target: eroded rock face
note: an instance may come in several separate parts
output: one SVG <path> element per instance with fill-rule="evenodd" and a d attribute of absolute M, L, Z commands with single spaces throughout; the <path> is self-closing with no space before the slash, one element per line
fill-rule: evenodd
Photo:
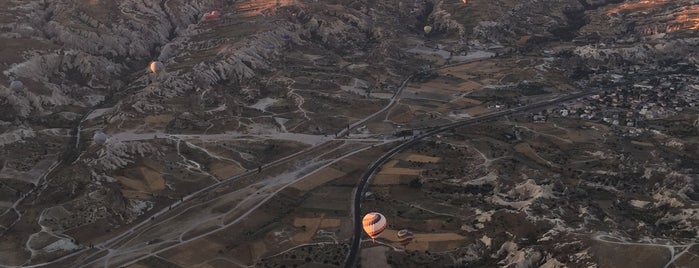
<path fill-rule="evenodd" d="M 160 46 L 170 42 L 176 35 L 186 32 L 190 25 L 198 21 L 199 14 L 210 5 L 212 1 L 204 1 L 176 3 L 168 1 L 161 4 L 138 1 L 65 1 L 58 2 L 38 1 L 26 1 L 21 5 L 11 6 L 4 12 L 16 19 L 2 25 L 11 31 L 3 36 L 8 39 L 8 43 L 24 47 L 2 72 L 4 77 L 28 81 L 24 94 L 3 90 L 1 94 L 13 108 L 17 116 L 24 118 L 62 110 L 68 105 L 89 108 L 95 106 L 119 88 L 123 80 L 119 79 L 136 65 L 140 65 L 152 58 Z M 114 72 L 107 72 L 107 66 L 112 66 Z"/>
<path fill-rule="evenodd" d="M 436 77 L 424 69 L 427 61 L 408 51 L 413 48 L 430 46 L 427 52 L 452 56 L 495 48 L 484 55 L 506 54 L 531 56 L 549 43 L 547 57 L 538 68 L 557 68 L 570 77 L 572 84 L 590 76 L 643 69 L 650 72 L 660 64 L 672 67 L 698 65 L 697 38 L 687 33 L 693 22 L 677 20 L 691 1 L 657 1 L 647 6 L 615 0 L 445 1 L 281 1 L 91 0 L 39 1 L 30 0 L 9 2 L 0 12 L 0 93 L 0 163 L 1 197 L 0 220 L 2 234 L 13 234 L 6 244 L 21 250 L 0 257 L 0 264 L 15 265 L 42 262 L 86 246 L 85 239 L 146 219 L 151 213 L 217 181 L 270 162 L 342 131 L 349 123 L 381 110 L 406 76 L 420 69 L 429 80 Z M 526 181 L 502 190 L 503 185 L 491 185 L 491 173 L 483 172 L 481 184 L 467 186 L 466 193 L 489 195 L 490 204 L 526 211 L 551 198 L 552 186 Z M 497 255 L 502 265 L 558 267 L 559 261 L 527 246 L 485 237 L 487 247 L 504 247 Z M 681 223 L 682 228 L 691 229 L 697 210 L 689 208 L 663 216 L 661 224 Z M 681 208 L 688 198 L 676 198 L 666 191 L 653 196 L 664 205 Z M 696 187 L 686 187 L 692 179 L 683 177 L 672 190 L 687 197 L 696 197 Z M 485 252 L 481 245 L 469 246 L 463 261 L 477 261 Z M 216 8 L 223 14 L 218 20 L 202 21 L 202 14 Z M 149 61 L 163 61 L 165 71 L 155 74 L 148 70 Z M 94 132 L 108 133 L 105 145 L 92 144 Z M 10 81 L 22 81 L 22 90 L 10 89 Z M 421 30 L 426 24 L 434 28 L 430 35 Z M 529 83 L 509 81 L 509 88 Z M 571 190 L 572 195 L 587 196 L 587 192 Z"/>
<path fill-rule="evenodd" d="M 366 89 L 381 82 L 380 90 L 394 90 L 406 74 L 418 67 L 404 61 L 399 42 L 407 29 L 399 28 L 398 13 L 413 21 L 415 14 L 398 12 L 395 3 L 335 5 L 289 1 L 131 1 L 73 0 L 69 1 L 26 1 L 9 3 L 0 13 L 1 42 L 9 48 L 1 51 L 0 102 L 1 162 L 0 179 L 16 185 L 9 196 L 3 193 L 2 200 L 17 204 L 17 210 L 3 207 L 0 220 L 4 229 L 20 228 L 12 242 L 19 250 L 28 240 L 31 246 L 2 257 L 10 265 L 44 261 L 86 246 L 79 231 L 83 228 L 105 232 L 139 219 L 156 205 L 168 204 L 222 176 L 212 169 L 224 158 L 244 168 L 253 168 L 280 155 L 272 152 L 280 149 L 284 154 L 304 147 L 293 142 L 268 149 L 266 138 L 240 143 L 223 134 L 214 138 L 221 141 L 221 156 L 169 134 L 236 133 L 273 136 L 288 132 L 309 133 L 319 136 L 333 134 L 346 126 L 345 117 L 356 114 L 351 105 L 361 105 L 360 116 L 368 115 L 381 108 L 384 101 L 339 90 L 360 77 Z M 202 14 L 215 8 L 223 14 L 218 20 L 202 21 Z M 164 62 L 164 71 L 154 74 L 146 67 L 153 60 Z M 110 136 L 104 144 L 95 144 L 90 139 L 98 131 Z M 276 100 L 261 110 L 249 107 L 265 98 Z M 22 81 L 22 90 L 10 89 L 10 81 Z M 53 234 L 65 237 L 65 241 L 45 240 Z M 358 67 L 343 69 L 348 62 Z M 300 145 L 309 142 L 299 137 Z"/>

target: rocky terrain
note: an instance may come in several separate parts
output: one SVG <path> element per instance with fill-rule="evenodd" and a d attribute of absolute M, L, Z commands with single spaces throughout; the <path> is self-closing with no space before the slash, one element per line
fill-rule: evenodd
<path fill-rule="evenodd" d="M 0 149 L 0 266 L 55 265 L 70 267 L 103 266 L 188 267 L 204 263 L 213 267 L 317 264 L 335 266 L 344 262 L 351 233 L 349 198 L 364 169 L 395 142 L 435 126 L 508 108 L 526 105 L 576 91 L 596 91 L 590 96 L 428 138 L 396 159 L 370 188 L 376 198 L 364 201 L 363 210 L 380 209 L 400 228 L 412 229 L 423 242 L 405 245 L 387 238 L 380 245 L 364 243 L 359 266 L 418 267 L 430 263 L 446 266 L 567 267 L 624 267 L 635 255 L 634 267 L 693 267 L 699 263 L 699 178 L 699 118 L 696 105 L 699 95 L 699 0 L 525 0 L 317 1 L 269 0 L 264 1 L 0 0 Z M 214 255 L 195 262 L 179 246 L 206 245 Z M 215 225 L 231 235 L 223 241 L 204 242 L 188 232 L 205 235 Z M 127 237 L 143 226 L 180 237 L 172 241 L 162 237 Z M 191 207 L 220 199 L 211 209 L 191 216 Z M 164 69 L 155 74 L 147 68 L 151 61 L 162 61 Z M 221 18 L 204 21 L 203 14 L 218 9 Z M 315 216 L 322 218 L 315 233 L 308 231 Z M 214 224 L 201 220 L 209 216 L 222 222 Z M 160 215 L 173 210 L 170 223 Z M 325 201 L 334 208 L 308 204 Z M 425 24 L 434 27 L 428 35 L 422 30 Z M 254 223 L 271 224 L 258 231 Z M 136 248 L 150 255 L 132 255 Z M 444 233 L 436 239 L 425 234 Z"/>

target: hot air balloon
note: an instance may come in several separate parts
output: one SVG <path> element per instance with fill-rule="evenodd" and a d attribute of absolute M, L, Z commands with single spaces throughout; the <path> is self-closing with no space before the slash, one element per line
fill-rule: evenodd
<path fill-rule="evenodd" d="M 423 28 L 423 29 L 425 33 L 425 34 L 429 34 L 432 30 L 432 27 L 428 25 Z"/>
<path fill-rule="evenodd" d="M 282 38 L 285 40 L 290 40 L 291 37 L 287 34 L 283 34 L 285 35 L 282 35 Z"/>
<path fill-rule="evenodd" d="M 413 235 L 412 234 L 409 230 L 405 229 L 401 229 L 397 234 L 397 238 L 400 240 L 404 240 L 407 239 L 412 238 Z"/>
<path fill-rule="evenodd" d="M 362 222 L 364 231 L 374 240 L 378 236 L 386 229 L 387 225 L 387 221 L 385 217 L 381 214 L 377 212 L 370 212 L 364 216 Z"/>
<path fill-rule="evenodd" d="M 23 89 L 24 87 L 23 83 L 22 82 L 18 80 L 15 80 L 10 83 L 10 89 L 11 89 L 15 91 L 19 91 Z"/>
<path fill-rule="evenodd" d="M 152 61 L 150 65 L 150 70 L 157 76 L 159 72 L 162 72 L 164 68 L 164 66 L 161 62 L 157 61 Z"/>
<path fill-rule="evenodd" d="M 212 11 L 204 14 L 203 17 L 204 21 L 206 21 L 215 20 L 219 18 L 220 14 L 218 11 Z"/>
<path fill-rule="evenodd" d="M 96 132 L 93 136 L 93 140 L 96 144 L 101 145 L 105 144 L 108 138 L 106 134 L 102 132 Z"/>
<path fill-rule="evenodd" d="M 106 68 L 105 68 L 108 73 L 114 73 L 116 69 L 115 66 L 110 64 L 111 65 L 106 66 Z"/>

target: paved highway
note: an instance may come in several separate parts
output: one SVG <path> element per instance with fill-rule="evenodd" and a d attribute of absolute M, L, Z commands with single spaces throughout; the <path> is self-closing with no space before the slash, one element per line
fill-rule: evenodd
<path fill-rule="evenodd" d="M 72 253 L 48 262 L 33 265 L 23 266 L 29 268 L 49 266 L 78 258 L 81 260 L 90 259 L 111 251 L 121 243 L 134 236 L 139 234 L 150 227 L 157 225 L 162 221 L 168 219 L 165 215 L 177 213 L 175 212 L 188 209 L 189 205 L 201 202 L 200 199 L 213 190 L 222 188 L 244 178 L 256 177 L 258 170 L 252 170 L 247 172 L 225 179 L 198 190 L 186 196 L 166 207 L 152 214 L 130 228 L 119 234 L 103 242 L 96 244 L 93 249 L 87 248 L 83 248 Z M 305 155 L 311 154 L 340 140 L 353 130 L 362 126 L 367 122 L 375 118 L 395 105 L 402 92 L 412 77 L 412 75 L 405 79 L 386 105 L 380 110 L 352 124 L 347 128 L 339 132 L 336 138 L 311 147 L 265 165 L 265 169 L 286 164 Z M 0 265 L 0 267 L 16 267 L 10 266 Z"/>
<path fill-rule="evenodd" d="M 353 234 L 349 252 L 345 262 L 345 268 L 351 268 L 355 266 L 359 249 L 362 233 L 361 218 L 361 202 L 363 194 L 366 192 L 368 181 L 381 166 L 395 155 L 400 152 L 410 147 L 419 141 L 425 138 L 456 128 L 480 123 L 516 113 L 549 106 L 600 92 L 599 88 L 591 91 L 573 93 L 552 99 L 528 105 L 518 107 L 496 112 L 443 125 L 426 132 L 400 144 L 385 154 L 375 162 L 372 165 L 362 177 L 355 192 L 353 203 Z"/>

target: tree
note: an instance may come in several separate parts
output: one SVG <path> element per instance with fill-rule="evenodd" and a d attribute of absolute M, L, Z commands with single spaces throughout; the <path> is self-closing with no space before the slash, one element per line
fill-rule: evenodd
<path fill-rule="evenodd" d="M 411 180 L 409 184 L 410 187 L 415 188 L 421 188 L 423 184 L 420 180 L 420 178 L 416 178 L 412 180 Z"/>

